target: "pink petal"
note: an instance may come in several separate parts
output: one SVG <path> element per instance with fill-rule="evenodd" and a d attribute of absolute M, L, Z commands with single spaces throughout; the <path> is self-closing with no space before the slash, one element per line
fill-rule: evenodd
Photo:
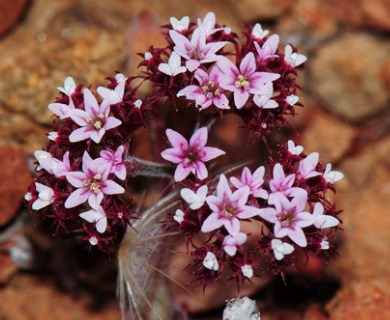
<path fill-rule="evenodd" d="M 90 190 L 89 190 L 85 188 L 80 188 L 72 192 L 65 202 L 64 206 L 66 207 L 64 208 L 72 208 L 77 206 L 87 201 L 88 198 L 90 194 Z"/>
<path fill-rule="evenodd" d="M 104 196 L 103 192 L 96 193 L 94 192 L 90 192 L 88 199 L 88 204 L 94 209 L 98 210 L 99 207 L 104 197 Z"/>
<path fill-rule="evenodd" d="M 167 137 L 169 141 L 174 148 L 182 150 L 186 150 L 188 147 L 188 143 L 186 139 L 179 133 L 171 129 L 167 129 L 166 132 Z"/>
<path fill-rule="evenodd" d="M 191 167 L 184 167 L 180 162 L 176 169 L 174 175 L 174 180 L 177 182 L 179 182 L 185 179 L 191 172 Z"/>
<path fill-rule="evenodd" d="M 106 231 L 107 227 L 107 219 L 108 218 L 104 217 L 100 219 L 99 219 L 96 224 L 96 230 L 100 233 L 104 233 Z"/>
<path fill-rule="evenodd" d="M 221 195 L 226 195 L 230 196 L 232 193 L 232 192 L 229 186 L 226 176 L 223 174 L 221 174 L 219 180 L 216 190 L 219 197 L 223 196 Z"/>
<path fill-rule="evenodd" d="M 97 101 L 95 97 L 90 90 L 86 88 L 83 92 L 84 102 L 84 108 L 87 113 L 92 116 L 92 115 L 96 115 L 100 113 L 100 109 Z"/>
<path fill-rule="evenodd" d="M 105 194 L 111 195 L 116 194 L 121 194 L 125 192 L 125 189 L 121 186 L 115 182 L 111 180 L 106 180 L 103 185 L 102 190 Z"/>
<path fill-rule="evenodd" d="M 237 109 L 241 109 L 245 104 L 247 101 L 249 97 L 249 93 L 250 92 L 239 89 L 236 88 L 235 92 L 234 90 L 234 101 Z"/>
<path fill-rule="evenodd" d="M 224 225 L 227 231 L 231 234 L 236 234 L 239 232 L 240 228 L 240 222 L 237 218 L 233 217 L 230 219 L 224 219 Z"/>
<path fill-rule="evenodd" d="M 254 55 L 252 52 L 249 52 L 243 59 L 240 64 L 240 70 L 241 74 L 245 76 L 249 76 L 250 75 L 256 71 L 256 65 Z"/>
<path fill-rule="evenodd" d="M 90 138 L 92 131 L 89 127 L 82 127 L 78 129 L 77 129 L 70 134 L 69 137 L 69 141 L 72 142 L 77 142 L 85 140 Z"/>
<path fill-rule="evenodd" d="M 161 157 L 164 159 L 173 163 L 180 163 L 183 159 L 183 152 L 180 150 L 174 148 L 170 148 L 161 152 Z"/>
<path fill-rule="evenodd" d="M 91 116 L 86 112 L 84 110 L 76 109 L 72 109 L 69 113 L 70 118 L 76 123 L 80 126 L 89 126 L 89 123 L 85 120 Z"/>
<path fill-rule="evenodd" d="M 219 219 L 219 215 L 216 213 L 211 213 L 202 224 L 201 231 L 204 233 L 210 232 L 220 228 L 220 227 L 224 225 L 224 219 Z"/>
<path fill-rule="evenodd" d="M 189 71 L 192 72 L 197 69 L 200 65 L 200 62 L 197 60 L 191 59 L 186 61 L 186 66 Z"/>
<path fill-rule="evenodd" d="M 106 131 L 104 127 L 99 130 L 91 130 L 90 139 L 96 143 L 97 144 L 99 144 Z"/>
<path fill-rule="evenodd" d="M 199 161 L 197 161 L 196 164 L 195 174 L 199 180 L 203 180 L 207 178 L 208 176 L 208 172 L 206 167 L 204 163 Z"/>
<path fill-rule="evenodd" d="M 108 117 L 106 120 L 104 127 L 107 130 L 117 127 L 122 124 L 122 121 L 114 117 Z"/>
<path fill-rule="evenodd" d="M 236 216 L 241 219 L 248 219 L 256 216 L 260 216 L 261 211 L 262 212 L 260 208 L 258 208 L 251 206 L 244 206 L 243 211 L 237 214 Z"/>
<path fill-rule="evenodd" d="M 226 153 L 222 150 L 218 148 L 212 147 L 204 147 L 202 151 L 203 151 L 202 158 L 201 156 L 201 161 L 207 162 L 217 157 L 225 154 Z"/>
<path fill-rule="evenodd" d="M 191 136 L 190 141 L 190 146 L 198 147 L 200 149 L 204 147 L 206 145 L 208 137 L 208 131 L 207 127 L 203 127 L 195 131 L 195 133 Z"/>
<path fill-rule="evenodd" d="M 77 188 L 80 188 L 84 186 L 84 181 L 88 179 L 88 178 L 84 172 L 69 172 L 66 174 L 66 178 L 68 182 L 72 185 Z"/>
<path fill-rule="evenodd" d="M 306 247 L 307 245 L 307 240 L 304 233 L 302 229 L 298 228 L 294 228 L 296 229 L 290 230 L 288 235 L 291 240 L 297 244 L 302 247 Z"/>
<path fill-rule="evenodd" d="M 271 208 L 263 208 L 259 210 L 259 216 L 265 220 L 269 222 L 274 223 L 278 220 L 276 214 L 277 216 L 277 213 L 275 209 Z"/>

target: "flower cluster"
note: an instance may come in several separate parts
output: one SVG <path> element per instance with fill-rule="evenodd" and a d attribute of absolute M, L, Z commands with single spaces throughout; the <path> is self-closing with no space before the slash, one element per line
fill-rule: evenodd
<path fill-rule="evenodd" d="M 38 210 L 42 211 L 41 217 L 54 219 L 57 229 L 63 228 L 67 232 L 83 232 L 83 238 L 93 245 L 99 244 L 102 248 L 120 237 L 133 214 L 132 204 L 124 196 L 127 178 L 127 168 L 134 166 L 127 158 L 129 136 L 138 128 L 143 125 L 145 111 L 129 84 L 130 80 L 120 73 L 113 78 L 109 78 L 111 84 L 97 89 L 100 99 L 95 96 L 91 90 L 75 83 L 74 79 L 69 77 L 65 80 L 64 87 L 59 87 L 60 97 L 47 107 L 55 114 L 52 125 L 54 130 L 48 134 L 49 142 L 44 150 L 35 151 L 37 163 L 37 178 L 30 186 L 25 198 L 32 211 Z"/>
<path fill-rule="evenodd" d="M 324 166 L 320 163 L 318 153 L 305 154 L 302 147 L 291 141 L 280 142 L 278 150 L 271 150 L 269 138 L 275 129 L 288 125 L 287 115 L 295 115 L 295 108 L 299 105 L 297 75 L 307 58 L 288 45 L 279 51 L 279 35 L 271 35 L 258 24 L 245 30 L 241 38 L 228 27 L 217 25 L 214 13 L 208 13 L 203 19 L 191 24 L 188 17 L 180 19 L 172 18 L 166 28 L 167 47 L 161 48 L 152 47 L 143 55 L 139 74 L 128 78 L 118 73 L 106 87 L 98 87 L 95 93 L 67 78 L 58 99 L 48 107 L 55 115 L 53 122 L 54 131 L 49 133 L 49 142 L 44 150 L 36 151 L 37 177 L 30 187 L 25 199 L 32 211 L 40 211 L 42 217 L 52 219 L 67 232 L 77 232 L 92 245 L 104 248 L 121 238 L 125 227 L 137 218 L 134 211 L 137 206 L 131 202 L 132 176 L 165 177 L 160 182 L 172 187 L 177 195 L 176 207 L 162 218 L 166 231 L 175 230 L 188 241 L 188 253 L 194 258 L 190 266 L 197 278 L 205 283 L 226 279 L 236 279 L 239 283 L 266 272 L 276 274 L 289 270 L 302 255 L 314 255 L 326 259 L 334 248 L 332 242 L 341 221 L 335 205 L 329 198 L 329 192 L 335 192 L 334 184 L 344 176 L 329 165 Z M 244 166 L 236 176 L 231 169 L 216 173 L 209 165 L 229 156 L 229 150 L 223 150 L 209 142 L 212 124 L 228 114 L 234 114 L 242 119 L 253 140 L 264 142 L 267 161 L 250 168 Z M 152 130 L 160 130 L 153 135 L 164 139 L 154 141 L 159 157 L 153 162 L 135 158 L 129 151 L 129 144 L 134 132 L 142 126 Z M 167 105 L 178 112 L 188 112 L 196 115 L 191 124 L 194 129 L 190 137 L 162 116 Z M 137 89 L 131 82 L 135 79 L 149 83 L 149 93 L 139 99 Z"/>

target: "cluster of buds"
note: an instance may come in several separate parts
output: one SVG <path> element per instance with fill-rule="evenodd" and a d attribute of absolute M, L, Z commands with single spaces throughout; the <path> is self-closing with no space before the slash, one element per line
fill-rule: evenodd
<path fill-rule="evenodd" d="M 342 173 L 320 163 L 318 153 L 305 154 L 302 147 L 291 141 L 280 142 L 278 150 L 271 150 L 268 141 L 275 128 L 282 128 L 289 124 L 286 117 L 295 115 L 295 108 L 300 105 L 298 96 L 297 73 L 307 59 L 290 45 L 286 45 L 283 52 L 279 50 L 279 35 L 271 35 L 258 24 L 245 30 L 241 38 L 228 27 L 217 25 L 214 13 L 208 13 L 203 19 L 191 24 L 187 16 L 181 19 L 171 18 L 171 24 L 165 26 L 167 42 L 166 48 L 149 48 L 140 64 L 141 72 L 130 79 L 118 73 L 107 87 L 98 87 L 96 96 L 90 89 L 77 86 L 72 78 L 67 78 L 59 98 L 48 107 L 55 115 L 53 122 L 54 131 L 49 134 L 49 142 L 45 149 L 35 153 L 38 164 L 36 180 L 30 186 L 26 199 L 32 211 L 39 210 L 42 217 L 54 219 L 56 226 L 71 232 L 79 232 L 84 240 L 103 249 L 116 241 L 133 219 L 139 218 L 131 201 L 131 176 L 139 175 L 169 177 L 164 180 L 177 191 L 177 207 L 165 217 L 161 217 L 167 232 L 174 230 L 188 241 L 188 252 L 193 258 L 190 268 L 195 276 L 204 283 L 225 279 L 234 279 L 240 283 L 265 271 L 276 274 L 289 270 L 302 255 L 314 255 L 327 259 L 333 248 L 332 240 L 340 222 L 338 211 L 327 195 L 329 191 L 335 192 L 334 183 L 342 178 Z M 207 145 L 212 124 L 227 114 L 234 114 L 242 119 L 252 139 L 262 141 L 267 155 L 267 162 L 258 164 L 253 168 L 245 167 L 235 177 L 230 170 L 213 174 L 207 163 L 228 156 L 229 151 Z M 143 126 L 148 128 L 155 120 L 164 131 L 170 148 L 160 147 L 158 162 L 154 163 L 134 158 L 129 152 L 129 144 L 134 131 Z M 190 110 L 197 115 L 193 121 L 194 133 L 189 138 L 167 125 L 160 112 L 167 105 L 181 111 Z M 142 98 L 138 97 L 137 86 L 131 85 L 134 78 L 150 84 L 150 92 Z M 164 146 L 165 140 L 160 140 L 156 147 Z"/>

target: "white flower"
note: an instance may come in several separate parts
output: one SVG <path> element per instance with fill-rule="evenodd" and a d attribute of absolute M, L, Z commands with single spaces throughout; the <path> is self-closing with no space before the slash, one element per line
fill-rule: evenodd
<path fill-rule="evenodd" d="M 24 200 L 26 201 L 30 201 L 32 198 L 32 194 L 29 192 L 27 192 L 24 196 Z"/>
<path fill-rule="evenodd" d="M 291 140 L 290 139 L 287 143 L 288 147 L 288 151 L 292 154 L 294 155 L 298 155 L 302 153 L 304 149 L 301 145 L 295 145 L 295 143 Z"/>
<path fill-rule="evenodd" d="M 170 18 L 170 22 L 173 29 L 179 31 L 179 32 L 184 30 L 188 29 L 190 20 L 188 16 L 184 16 L 182 19 L 178 20 L 177 18 L 173 17 Z"/>
<path fill-rule="evenodd" d="M 55 175 L 56 178 L 62 177 L 68 172 L 71 170 L 69 159 L 69 151 L 66 152 L 63 157 L 63 161 L 62 162 L 59 160 L 53 157 L 52 156 L 49 152 L 41 150 L 38 150 L 34 152 L 34 156 L 35 156 L 39 164 L 39 165 L 36 170 L 39 170 L 43 168 L 45 170 L 49 173 Z"/>
<path fill-rule="evenodd" d="M 211 270 L 217 271 L 219 269 L 219 265 L 217 260 L 215 254 L 211 252 L 207 252 L 207 253 L 203 261 L 203 266 L 208 269 Z"/>
<path fill-rule="evenodd" d="M 299 100 L 299 97 L 293 94 L 292 94 L 288 96 L 287 95 L 286 101 L 290 106 L 294 106 Z"/>
<path fill-rule="evenodd" d="M 323 175 L 324 179 L 328 182 L 333 184 L 334 183 L 342 179 L 345 176 L 339 171 L 331 171 L 332 167 L 332 166 L 329 162 L 326 166 L 325 171 Z"/>
<path fill-rule="evenodd" d="M 100 233 L 104 233 L 106 231 L 107 227 L 107 217 L 104 210 L 101 206 L 98 206 L 97 209 L 92 209 L 88 211 L 80 213 L 79 216 L 88 222 L 93 223 L 95 223 L 96 230 Z"/>
<path fill-rule="evenodd" d="M 58 137 L 59 136 L 58 133 L 53 131 L 54 132 L 49 132 L 48 135 L 48 139 L 52 141 L 55 141 Z"/>
<path fill-rule="evenodd" d="M 293 54 L 292 49 L 293 48 L 289 45 L 286 45 L 285 50 L 285 58 L 284 58 L 287 63 L 293 67 L 296 67 L 304 63 L 307 59 L 307 57 L 301 54 L 299 54 L 295 52 Z"/>
<path fill-rule="evenodd" d="M 328 250 L 330 246 L 329 243 L 326 239 L 325 237 L 321 242 L 320 245 L 321 246 L 321 250 Z"/>
<path fill-rule="evenodd" d="M 38 193 L 38 197 L 34 202 L 32 205 L 32 209 L 35 210 L 39 210 L 49 205 L 54 202 L 54 193 L 53 189 L 42 184 L 41 183 L 35 182 L 36 189 Z"/>
<path fill-rule="evenodd" d="M 70 97 L 75 91 L 76 87 L 76 84 L 73 78 L 69 76 L 65 79 L 64 83 L 64 87 L 57 87 L 58 90 L 66 95 Z"/>
<path fill-rule="evenodd" d="M 314 210 L 312 215 L 313 215 L 314 226 L 319 229 L 321 229 L 333 227 L 337 226 L 339 224 L 339 220 L 336 218 L 332 216 L 328 215 L 324 215 L 324 209 L 323 205 L 319 202 L 315 204 Z"/>
<path fill-rule="evenodd" d="M 141 108 L 142 104 L 142 100 L 140 99 L 138 99 L 133 103 L 136 108 L 139 109 Z"/>
<path fill-rule="evenodd" d="M 74 104 L 71 98 L 69 98 L 69 104 L 57 103 L 57 102 L 49 104 L 48 107 L 49 110 L 56 115 L 61 119 L 65 119 L 69 117 L 70 116 L 69 114 L 71 110 L 75 109 Z"/>
<path fill-rule="evenodd" d="M 126 82 L 127 79 L 123 74 L 119 73 L 115 75 L 115 77 L 117 81 L 117 86 L 112 90 L 101 86 L 97 88 L 97 91 L 102 98 L 104 99 L 108 99 L 110 102 L 110 104 L 115 104 L 121 102 L 123 99 Z"/>
<path fill-rule="evenodd" d="M 260 24 L 258 23 L 256 23 L 253 28 L 251 33 L 255 38 L 260 39 L 264 38 L 269 32 L 269 30 L 263 30 Z"/>
<path fill-rule="evenodd" d="M 283 259 L 285 255 L 291 254 L 294 250 L 294 247 L 291 245 L 278 239 L 273 239 L 271 242 L 271 248 L 272 248 L 274 252 L 275 258 L 279 261 Z"/>
<path fill-rule="evenodd" d="M 170 76 L 176 76 L 176 75 L 184 72 L 187 70 L 185 66 L 181 66 L 181 58 L 179 54 L 174 51 L 173 51 L 170 56 L 168 60 L 168 63 L 162 63 L 158 66 L 158 70 L 161 72 L 166 74 Z"/>
<path fill-rule="evenodd" d="M 251 266 L 247 264 L 241 267 L 241 271 L 244 276 L 248 278 L 252 278 L 253 276 L 253 270 Z"/>
<path fill-rule="evenodd" d="M 177 209 L 174 216 L 173 217 L 174 220 L 177 221 L 180 225 L 184 220 L 184 215 L 185 215 L 183 211 L 179 209 Z"/>
<path fill-rule="evenodd" d="M 231 32 L 231 27 L 224 27 L 223 29 L 225 34 L 230 34 Z"/>
<path fill-rule="evenodd" d="M 192 210 L 196 210 L 202 207 L 205 202 L 207 196 L 208 188 L 206 185 L 204 185 L 197 189 L 196 193 L 192 190 L 188 188 L 183 188 L 180 192 L 180 193 L 182 197 L 189 205 Z"/>
<path fill-rule="evenodd" d="M 93 236 L 89 239 L 89 243 L 93 246 L 97 245 L 98 243 L 98 239 L 94 236 Z"/>
<path fill-rule="evenodd" d="M 152 58 L 152 54 L 149 52 L 145 52 L 144 55 L 144 59 L 146 60 L 150 60 Z"/>

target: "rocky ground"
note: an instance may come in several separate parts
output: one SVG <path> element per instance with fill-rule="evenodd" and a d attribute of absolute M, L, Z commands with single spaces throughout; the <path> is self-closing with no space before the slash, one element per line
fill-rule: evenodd
<path fill-rule="evenodd" d="M 390 6 L 389 0 L 328 0 L 247 0 L 129 1 L 119 0 L 105 1 L 71 0 L 64 1 L 24 0 L 0 0 L 0 174 L 2 178 L 0 192 L 0 319 L 8 320 L 47 319 L 69 320 L 84 319 L 119 319 L 119 310 L 115 302 L 113 259 L 105 262 L 94 253 L 89 259 L 96 259 L 99 270 L 90 270 L 73 251 L 70 240 L 55 240 L 36 230 L 33 222 L 20 204 L 31 177 L 27 159 L 46 142 L 46 133 L 50 127 L 50 115 L 46 107 L 57 94 L 56 88 L 70 74 L 79 82 L 97 85 L 116 71 L 132 72 L 139 61 L 135 53 L 146 51 L 151 42 L 156 45 L 160 42 L 158 24 L 167 22 L 170 16 L 203 16 L 206 11 L 214 11 L 219 21 L 237 29 L 242 23 L 261 22 L 263 26 L 281 35 L 282 41 L 294 43 L 309 58 L 302 79 L 305 107 L 295 121 L 295 127 L 300 134 L 295 138 L 308 152 L 319 151 L 323 163 L 331 162 L 346 175 L 338 185 L 337 204 L 343 211 L 343 232 L 339 242 L 339 254 L 319 277 L 312 273 L 291 276 L 287 287 L 277 280 L 269 284 L 256 294 L 263 320 L 291 319 L 313 320 L 336 319 L 390 319 L 390 270 L 388 263 L 390 252 Z M 206 302 L 193 319 L 220 319 L 221 311 L 208 311 Z M 30 253 L 37 248 L 40 252 L 32 263 Z"/>

